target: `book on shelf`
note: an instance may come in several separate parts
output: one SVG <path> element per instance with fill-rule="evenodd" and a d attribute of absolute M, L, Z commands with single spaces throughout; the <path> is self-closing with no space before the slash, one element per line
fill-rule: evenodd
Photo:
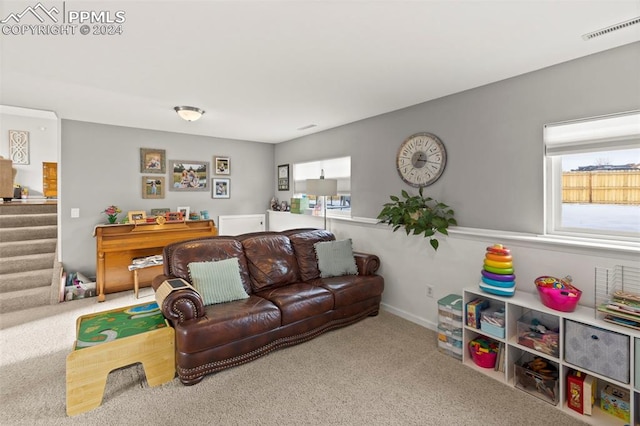
<path fill-rule="evenodd" d="M 504 372 L 504 361 L 505 345 L 503 342 L 499 342 L 498 347 L 498 349 L 496 357 L 496 362 L 494 367 L 494 371 L 497 371 Z"/>

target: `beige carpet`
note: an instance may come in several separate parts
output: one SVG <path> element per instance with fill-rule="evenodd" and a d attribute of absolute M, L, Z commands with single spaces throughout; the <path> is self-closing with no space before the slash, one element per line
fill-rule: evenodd
<path fill-rule="evenodd" d="M 107 302 L 98 305 L 94 299 L 77 301 L 0 316 L 0 424 L 5 425 L 174 425 L 195 424 L 218 425 L 574 425 L 583 424 L 544 402 L 462 366 L 459 362 L 436 351 L 436 335 L 431 331 L 386 312 L 346 328 L 330 332 L 303 344 L 277 351 L 254 362 L 209 376 L 196 386 L 186 387 L 177 380 L 155 388 L 148 387 L 141 366 L 132 366 L 112 372 L 109 376 L 102 406 L 92 411 L 70 418 L 65 412 L 65 359 L 73 344 L 75 320 L 79 315 L 152 300 L 149 296 L 135 301 L 130 291 L 109 296 Z"/>

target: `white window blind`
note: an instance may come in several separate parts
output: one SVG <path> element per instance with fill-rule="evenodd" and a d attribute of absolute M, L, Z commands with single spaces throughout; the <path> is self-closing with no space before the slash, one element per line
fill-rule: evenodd
<path fill-rule="evenodd" d="M 631 111 L 623 113 L 580 120 L 549 124 L 544 126 L 544 136 L 545 152 L 547 156 L 562 155 L 568 153 L 578 153 L 637 148 L 640 144 L 640 111 Z"/>
<path fill-rule="evenodd" d="M 349 195 L 351 191 L 350 186 L 351 164 L 350 157 L 337 158 L 303 163 L 297 163 L 293 165 L 294 193 L 299 194 L 306 194 L 306 179 L 319 179 L 323 169 L 325 178 L 337 179 L 338 183 L 338 195 Z"/>

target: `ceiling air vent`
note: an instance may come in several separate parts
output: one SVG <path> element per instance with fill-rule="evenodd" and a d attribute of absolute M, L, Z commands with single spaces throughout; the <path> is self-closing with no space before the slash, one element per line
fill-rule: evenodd
<path fill-rule="evenodd" d="M 317 126 L 316 124 L 311 124 L 297 128 L 298 132 L 299 131 L 310 129 Z"/>
<path fill-rule="evenodd" d="M 608 27 L 596 31 L 585 34 L 582 37 L 585 41 L 588 40 L 605 35 L 612 32 L 634 25 L 640 23 L 640 17 L 637 17 Z"/>

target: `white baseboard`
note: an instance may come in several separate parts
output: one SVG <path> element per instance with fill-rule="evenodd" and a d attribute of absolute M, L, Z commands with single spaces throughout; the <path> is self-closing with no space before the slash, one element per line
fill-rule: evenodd
<path fill-rule="evenodd" d="M 437 323 L 433 322 L 409 313 L 405 311 L 395 308 L 387 304 L 383 303 L 381 305 L 382 309 L 395 315 L 424 327 L 433 331 L 437 331 Z"/>

